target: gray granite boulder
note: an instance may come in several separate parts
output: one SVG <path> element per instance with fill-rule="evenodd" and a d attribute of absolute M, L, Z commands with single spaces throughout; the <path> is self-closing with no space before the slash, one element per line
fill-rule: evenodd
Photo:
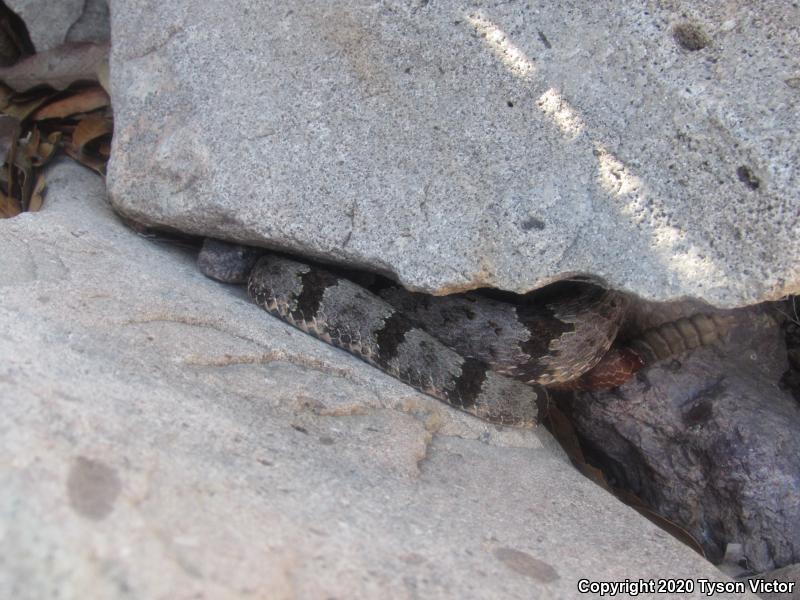
<path fill-rule="evenodd" d="M 756 580 L 762 579 L 766 581 L 775 581 L 788 584 L 793 583 L 793 591 L 784 593 L 776 592 L 758 594 L 764 600 L 800 600 L 800 564 L 793 564 L 788 566 L 757 577 Z"/>
<path fill-rule="evenodd" d="M 800 288 L 798 125 L 800 118 L 800 12 L 788 3 L 694 3 L 543 2 L 355 1 L 148 2 L 115 0 L 112 5 L 112 93 L 116 125 L 109 184 L 114 207 L 140 221 L 366 267 L 393 275 L 411 289 L 440 293 L 486 286 L 521 292 L 574 273 L 590 274 L 617 288 L 662 301 L 688 295 L 727 307 L 776 298 Z"/>
<path fill-rule="evenodd" d="M 500 429 L 446 407 L 361 362 L 274 319 L 246 300 L 240 289 L 213 282 L 196 271 L 193 250 L 135 234 L 109 210 L 100 179 L 74 164 L 58 163 L 48 172 L 49 192 L 44 211 L 0 222 L 0 597 L 18 600 L 112 598 L 576 598 L 579 578 L 601 581 L 679 577 L 727 580 L 707 562 L 574 471 L 545 430 Z M 719 598 L 753 597 L 719 594 Z"/>
<path fill-rule="evenodd" d="M 102 43 L 110 40 L 110 16 L 107 0 L 85 0 L 82 12 L 79 18 L 73 22 L 68 31 L 66 37 L 66 42 L 85 42 Z"/>
<path fill-rule="evenodd" d="M 17 13 L 25 22 L 37 51 L 41 52 L 55 48 L 65 42 L 103 42 L 108 40 L 110 35 L 110 24 L 107 0 L 59 0 L 55 2 L 48 0 L 7 0 L 6 5 Z"/>
<path fill-rule="evenodd" d="M 4 3 L 24 20 L 35 48 L 39 52 L 51 49 L 63 43 L 71 25 L 80 17 L 85 0 L 61 0 L 54 2 L 47 0 L 9 0 Z"/>

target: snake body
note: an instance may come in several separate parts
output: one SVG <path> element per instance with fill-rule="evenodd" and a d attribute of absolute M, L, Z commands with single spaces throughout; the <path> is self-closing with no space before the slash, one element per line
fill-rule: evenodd
<path fill-rule="evenodd" d="M 246 283 L 250 298 L 267 311 L 299 329 L 348 352 L 429 395 L 483 419 L 505 425 L 530 426 L 537 422 L 540 408 L 547 400 L 546 386 L 591 389 L 620 385 L 647 363 L 718 339 L 722 325 L 703 315 L 663 325 L 647 333 L 635 345 L 611 348 L 628 305 L 627 296 L 593 286 L 570 284 L 554 285 L 545 293 L 509 299 L 500 294 L 466 293 L 440 297 L 411 293 L 396 285 L 371 290 L 331 270 L 260 250 L 207 239 L 199 258 L 199 266 L 206 275 L 225 282 Z"/>
<path fill-rule="evenodd" d="M 493 422 L 522 426 L 533 425 L 536 421 L 538 404 L 546 397 L 543 390 L 497 374 L 482 361 L 462 356 L 435 338 L 383 299 L 350 281 L 309 265 L 273 255 L 266 255 L 259 260 L 249 276 L 248 292 L 252 299 L 266 310 L 298 328 L 357 356 L 404 382 L 453 406 Z"/>

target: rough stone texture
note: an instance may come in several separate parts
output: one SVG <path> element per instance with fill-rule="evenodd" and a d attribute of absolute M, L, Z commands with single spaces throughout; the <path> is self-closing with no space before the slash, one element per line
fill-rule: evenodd
<path fill-rule="evenodd" d="M 633 491 L 660 514 L 689 531 L 713 561 L 721 559 L 727 544 L 740 544 L 748 568 L 758 573 L 800 560 L 800 405 L 778 384 L 788 367 L 784 333 L 778 322 L 779 312 L 770 307 L 738 311 L 740 321 L 723 344 L 698 349 L 672 360 L 663 361 L 637 374 L 636 378 L 616 390 L 581 394 L 570 409 L 578 431 L 602 455 L 612 477 Z"/>
<path fill-rule="evenodd" d="M 101 43 L 110 40 L 110 17 L 108 4 L 106 0 L 85 0 L 85 2 L 81 16 L 73 23 L 67 33 L 66 38 L 66 42 L 88 42 Z"/>
<path fill-rule="evenodd" d="M 37 51 L 43 51 L 51 49 L 63 43 L 71 26 L 81 17 L 85 2 L 93 0 L 59 0 L 55 2 L 51 0 L 5 0 L 6 5 L 17 13 L 25 22 L 32 41 Z"/>
<path fill-rule="evenodd" d="M 689 294 L 725 306 L 776 298 L 800 287 L 799 179 L 800 10 L 788 2 L 587 2 L 334 1 L 287 2 L 245 1 L 232 10 L 227 2 L 116 0 L 112 6 L 112 91 L 116 125 L 109 185 L 115 205 L 136 219 L 394 273 L 406 287 L 439 293 L 485 286 L 524 292 L 565 274 L 590 273 L 616 287 L 663 300 Z"/>
<path fill-rule="evenodd" d="M 575 598 L 577 578 L 698 577 L 725 579 L 711 565 L 573 471 L 546 432 L 499 429 L 443 406 L 357 360 L 273 319 L 245 299 L 241 289 L 213 282 L 197 272 L 191 250 L 147 240 L 124 227 L 105 204 L 101 180 L 77 166 L 61 163 L 48 172 L 49 190 L 45 211 L 0 222 L 0 519 L 0 598 L 131 598 Z"/>
<path fill-rule="evenodd" d="M 800 600 L 800 564 L 794 564 L 762 575 L 758 577 L 769 581 L 776 580 L 784 582 L 795 582 L 794 591 L 790 593 L 764 593 L 759 595 L 764 600 Z"/>
<path fill-rule="evenodd" d="M 800 305 L 797 297 L 790 297 L 785 303 L 785 313 L 787 317 L 783 323 L 784 335 L 787 348 L 788 369 L 781 378 L 781 387 L 789 391 L 797 402 L 800 403 L 800 312 L 798 312 Z"/>
<path fill-rule="evenodd" d="M 110 39 L 110 24 L 107 0 L 60 0 L 56 2 L 49 0 L 7 0 L 6 5 L 22 17 L 26 24 L 33 43 L 37 51 L 49 50 L 65 42 L 102 42 Z"/>

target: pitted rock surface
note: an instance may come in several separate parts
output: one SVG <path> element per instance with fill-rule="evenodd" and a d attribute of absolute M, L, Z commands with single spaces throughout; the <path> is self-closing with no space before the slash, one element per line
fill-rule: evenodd
<path fill-rule="evenodd" d="M 612 391 L 581 393 L 569 407 L 579 432 L 616 484 L 631 490 L 657 512 L 691 533 L 712 560 L 721 560 L 727 544 L 741 544 L 747 568 L 759 572 L 799 561 L 800 553 L 800 405 L 777 384 L 788 368 L 786 347 L 779 321 L 785 318 L 775 306 L 738 310 L 737 323 L 723 341 L 656 363 L 638 373 L 631 381 Z"/>
<path fill-rule="evenodd" d="M 263 589 L 274 599 L 442 597 L 573 600 L 578 574 L 597 581 L 686 577 L 728 581 L 717 569 L 571 469 L 546 430 L 498 427 L 456 411 L 263 313 L 239 289 L 214 282 L 198 274 L 193 255 L 181 247 L 154 243 L 131 232 L 108 208 L 101 180 L 78 165 L 58 161 L 47 170 L 48 196 L 43 211 L 0 221 L 0 529 L 0 598 L 85 600 L 87 593 L 107 599 L 205 597 L 244 600 Z M 724 600 L 754 597 L 721 593 Z"/>
<path fill-rule="evenodd" d="M 800 13 L 791 3 L 736 0 L 724 3 L 672 2 L 487 2 L 245 1 L 234 12 L 218 1 L 181 0 L 161 3 L 117 0 L 112 15 L 111 93 L 115 112 L 115 135 L 108 181 L 114 206 L 137 220 L 386 273 L 410 290 L 442 294 L 486 287 L 524 293 L 566 276 L 592 274 L 608 287 L 659 301 L 691 296 L 728 308 L 776 298 L 800 289 L 798 144 L 800 107 Z"/>

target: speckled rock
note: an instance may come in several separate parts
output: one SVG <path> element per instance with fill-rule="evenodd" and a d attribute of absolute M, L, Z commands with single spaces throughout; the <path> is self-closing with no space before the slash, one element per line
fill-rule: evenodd
<path fill-rule="evenodd" d="M 49 50 L 63 43 L 72 24 L 81 17 L 85 0 L 61 0 L 54 2 L 47 0 L 9 0 L 4 3 L 24 20 L 27 27 L 32 41 L 37 51 Z"/>
<path fill-rule="evenodd" d="M 722 581 L 726 578 L 701 558 L 575 472 L 544 430 L 511 430 L 488 425 L 418 393 L 351 356 L 290 328 L 247 301 L 240 289 L 210 281 L 196 270 L 193 250 L 147 239 L 126 228 L 106 205 L 101 180 L 76 165 L 60 163 L 48 172 L 49 192 L 44 211 L 0 222 L 0 597 L 20 600 L 105 598 L 233 599 L 258 598 L 577 598 L 577 580 L 619 581 L 637 578 L 699 577 Z"/>
<path fill-rule="evenodd" d="M 755 579 L 762 579 L 770 582 L 775 581 L 786 583 L 794 583 L 793 591 L 784 593 L 777 592 L 767 593 L 762 593 L 759 595 L 762 600 L 800 600 L 800 564 L 793 564 L 757 577 Z"/>
<path fill-rule="evenodd" d="M 747 568 L 758 573 L 800 561 L 800 404 L 778 385 L 788 368 L 784 331 L 778 321 L 784 318 L 781 305 L 736 310 L 738 322 L 723 343 L 698 349 L 659 363 L 637 374 L 635 379 L 615 390 L 580 394 L 570 407 L 577 428 L 617 484 L 632 491 L 657 512 L 688 531 L 704 549 L 710 559 L 721 560 L 728 545 L 739 544 Z"/>
<path fill-rule="evenodd" d="M 79 18 L 74 21 L 67 32 L 66 39 L 67 42 L 85 42 L 102 43 L 110 40 L 110 17 L 108 4 L 107 0 L 85 0 L 82 12 Z"/>
<path fill-rule="evenodd" d="M 109 183 L 114 206 L 139 220 L 391 273 L 410 289 L 441 293 L 486 286 L 521 292 L 574 273 L 590 274 L 615 287 L 661 301 L 691 295 L 726 307 L 773 299 L 800 288 L 799 188 L 800 9 L 785 2 L 702 3 L 679 0 L 664 3 L 572 2 L 355 1 L 239 2 L 235 11 L 221 1 L 113 2 L 112 94 L 116 124 Z"/>
<path fill-rule="evenodd" d="M 110 38 L 110 22 L 107 0 L 61 0 L 54 2 L 47 0 L 7 0 L 6 5 L 17 13 L 25 22 L 37 51 L 49 50 L 65 42 L 104 42 Z"/>

